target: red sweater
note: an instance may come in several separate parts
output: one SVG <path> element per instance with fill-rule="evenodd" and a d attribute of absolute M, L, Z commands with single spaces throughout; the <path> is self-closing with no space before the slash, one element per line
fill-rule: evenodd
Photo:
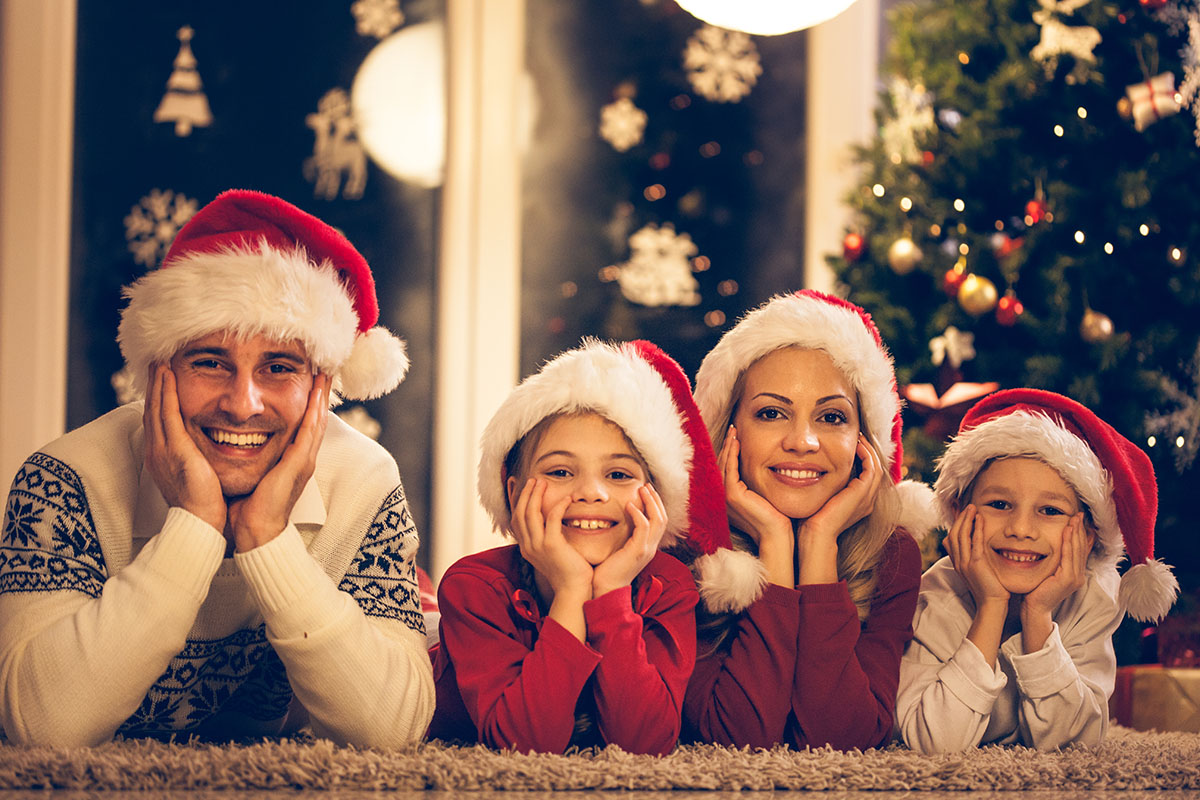
<path fill-rule="evenodd" d="M 630 586 L 614 590 L 583 604 L 588 642 L 581 642 L 553 619 L 543 617 L 533 596 L 521 586 L 519 548 L 510 545 L 462 558 L 445 573 L 439 586 L 440 644 L 432 650 L 438 704 L 428 737 L 450 740 L 479 741 L 493 747 L 561 754 L 569 745 L 575 732 L 577 706 L 594 717 L 597 744 L 615 743 L 630 753 L 666 754 L 677 745 L 684 692 L 696 658 L 695 606 L 699 598 L 689 570 L 675 558 L 659 552 Z"/>
<path fill-rule="evenodd" d="M 921 557 L 915 541 L 904 531 L 896 531 L 884 546 L 876 592 L 867 621 L 860 622 L 845 583 L 806 585 L 791 589 L 768 583 L 761 598 L 735 618 L 733 631 L 718 652 L 699 659 L 685 698 L 684 715 L 685 734 L 697 740 L 739 746 L 768 747 L 781 742 L 796 748 L 829 744 L 838 749 L 869 748 L 886 744 L 892 737 L 900 659 L 912 635 L 912 623 L 920 583 Z M 708 652 L 712 645 L 701 641 L 700 653 Z"/>

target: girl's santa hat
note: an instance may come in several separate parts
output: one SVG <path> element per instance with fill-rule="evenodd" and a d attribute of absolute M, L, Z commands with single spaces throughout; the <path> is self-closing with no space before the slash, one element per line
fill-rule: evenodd
<path fill-rule="evenodd" d="M 976 404 L 962 420 L 959 432 L 941 457 L 935 489 L 947 527 L 967 500 L 966 494 L 979 472 L 993 459 L 1009 457 L 1032 457 L 1043 461 L 1058 472 L 1090 510 L 1099 543 L 1088 559 L 1092 570 L 1114 570 L 1126 552 L 1133 566 L 1121 577 L 1118 601 L 1130 615 L 1145 622 L 1163 618 L 1178 595 L 1178 584 L 1169 566 L 1153 558 L 1154 531 L 1157 509 L 1157 485 L 1151 462 L 1145 453 L 1084 406 L 1062 395 L 1035 389 L 1013 389 L 995 393 Z"/>
<path fill-rule="evenodd" d="M 673 359 L 652 343 L 643 340 L 616 345 L 588 339 L 581 346 L 559 355 L 513 390 L 490 421 L 482 436 L 477 488 L 482 504 L 499 530 L 510 531 L 511 515 L 507 500 L 505 463 L 512 448 L 542 420 L 552 415 L 594 411 L 619 426 L 647 464 L 667 514 L 666 531 L 659 548 L 666 548 L 684 539 L 698 547 L 710 541 L 729 541 L 722 481 L 685 373 Z"/>
<path fill-rule="evenodd" d="M 129 301 L 121 316 L 118 340 L 137 394 L 144 394 L 149 364 L 170 359 L 186 343 L 221 330 L 239 338 L 261 335 L 277 340 L 300 340 L 317 370 L 334 376 L 333 390 L 341 397 L 361 400 L 375 398 L 397 387 L 409 366 L 403 341 L 376 324 L 379 314 L 372 275 L 366 260 L 339 231 L 275 196 L 247 190 L 226 191 L 196 213 L 178 232 L 159 268 L 126 287 L 123 294 Z"/>
<path fill-rule="evenodd" d="M 777 296 L 747 314 L 725 334 L 700 365 L 696 380 L 696 399 L 716 452 L 721 450 L 732 418 L 735 388 L 743 373 L 758 359 L 780 348 L 793 347 L 824 350 L 857 391 L 860 415 L 871 440 L 883 457 L 890 477 L 900 493 L 902 510 L 899 524 L 919 540 L 938 523 L 931 490 L 925 484 L 902 480 L 901 403 L 896 384 L 893 362 L 869 314 L 859 306 L 842 299 L 813 290 L 804 290 Z M 739 611 L 753 602 L 761 591 L 763 578 L 759 562 L 748 554 L 735 551 L 726 542 L 719 548 L 707 551 L 696 563 L 702 597 L 712 611 Z"/>

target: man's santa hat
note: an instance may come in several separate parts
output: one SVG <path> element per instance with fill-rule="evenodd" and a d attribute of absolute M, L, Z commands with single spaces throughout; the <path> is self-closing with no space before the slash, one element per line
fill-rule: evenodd
<path fill-rule="evenodd" d="M 399 385 L 409 366 L 403 341 L 376 324 L 379 314 L 372 275 L 366 260 L 339 231 L 275 196 L 247 190 L 226 191 L 196 213 L 178 232 L 159 268 L 126 287 L 123 294 L 129 301 L 121 316 L 118 340 L 137 394 L 145 392 L 149 364 L 170 359 L 186 343 L 221 330 L 237 338 L 264 335 L 277 341 L 300 340 L 317 370 L 334 377 L 333 390 L 341 397 L 364 400 L 380 396 Z"/>
<path fill-rule="evenodd" d="M 888 473 L 900 494 L 902 511 L 899 524 L 918 540 L 937 524 L 937 513 L 930 488 L 921 483 L 902 480 L 901 403 L 896 384 L 892 358 L 868 312 L 851 302 L 813 290 L 777 296 L 745 315 L 718 343 L 703 361 L 696 377 L 696 399 L 716 452 L 721 450 L 732 418 L 735 388 L 744 372 L 761 357 L 787 346 L 824 351 L 857 391 L 860 416 L 873 444 L 883 456 Z M 758 561 L 748 554 L 733 550 L 729 542 L 707 552 L 695 562 L 702 598 L 712 611 L 740 611 L 757 599 L 766 578 Z"/>
<path fill-rule="evenodd" d="M 976 404 L 963 418 L 960 429 L 940 459 L 935 489 L 947 527 L 969 499 L 965 496 L 979 472 L 994 459 L 1009 457 L 1036 457 L 1057 471 L 1089 509 L 1099 542 L 1088 559 L 1092 570 L 1114 570 L 1126 552 L 1133 566 L 1121 577 L 1118 601 L 1131 616 L 1143 621 L 1157 620 L 1166 614 L 1178 594 L 1178 584 L 1169 566 L 1153 558 L 1154 532 L 1157 509 L 1157 486 L 1153 468 L 1147 455 L 1083 405 L 1062 395 L 1035 389 L 1012 389 L 995 393 Z"/>
<path fill-rule="evenodd" d="M 490 421 L 482 434 L 477 493 L 498 530 L 511 531 L 511 515 L 507 499 L 506 461 L 512 448 L 542 420 L 553 415 L 593 411 L 618 425 L 644 460 L 667 513 L 666 531 L 659 547 L 666 548 L 684 539 L 698 547 L 712 540 L 727 541 L 729 536 L 722 483 L 713 453 L 685 373 L 673 359 L 652 343 L 640 340 L 616 345 L 588 339 L 581 346 L 559 355 L 513 390 Z"/>

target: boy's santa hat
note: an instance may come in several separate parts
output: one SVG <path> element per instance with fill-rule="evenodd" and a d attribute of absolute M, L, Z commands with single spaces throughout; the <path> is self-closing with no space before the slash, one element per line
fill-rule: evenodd
<path fill-rule="evenodd" d="M 897 389 L 892 359 L 867 311 L 851 302 L 813 290 L 802 290 L 791 294 L 779 295 L 746 314 L 718 343 L 703 361 L 696 376 L 696 399 L 716 452 L 720 452 L 732 418 L 735 388 L 744 372 L 760 358 L 785 346 L 823 350 L 857 391 L 860 417 L 872 441 L 884 459 L 888 473 L 900 494 L 902 511 L 899 524 L 919 540 L 938 523 L 931 490 L 925 484 L 902 480 L 901 402 Z M 710 609 L 738 611 L 752 603 L 762 586 L 752 589 L 744 567 L 730 567 L 730 560 L 747 554 L 715 550 L 696 560 L 702 595 Z"/>
<path fill-rule="evenodd" d="M 386 393 L 401 383 L 409 364 L 403 341 L 377 324 L 379 313 L 372 276 L 366 260 L 339 231 L 277 197 L 248 190 L 226 191 L 196 213 L 178 232 L 159 268 L 126 287 L 123 293 L 130 302 L 122 312 L 118 340 L 137 394 L 144 394 L 149 364 L 170 359 L 185 343 L 221 330 L 239 338 L 261 335 L 280 341 L 300 340 L 317 370 L 333 376 L 335 393 L 350 399 L 370 399 Z"/>
<path fill-rule="evenodd" d="M 616 345 L 587 339 L 582 346 L 559 355 L 514 389 L 495 414 L 482 434 L 478 481 L 479 498 L 499 530 L 510 531 L 511 515 L 507 499 L 506 461 L 512 448 L 542 420 L 553 415 L 594 411 L 620 427 L 645 461 L 667 513 L 666 529 L 660 549 L 685 539 L 698 548 L 713 540 L 728 541 L 729 535 L 721 478 L 685 373 L 673 359 L 652 343 L 640 340 Z"/>
<path fill-rule="evenodd" d="M 1154 532 L 1157 508 L 1157 489 L 1153 466 L 1145 453 L 1084 406 L 1060 394 L 1034 389 L 1013 389 L 995 393 L 976 404 L 963 418 L 959 431 L 939 461 L 939 476 L 934 486 L 947 527 L 967 501 L 966 494 L 979 472 L 992 460 L 1007 457 L 1036 457 L 1057 471 L 1090 510 L 1100 544 L 1088 559 L 1092 570 L 1116 570 L 1117 563 L 1126 552 L 1133 566 L 1120 579 L 1119 602 L 1130 615 L 1145 622 L 1164 617 L 1176 598 L 1179 586 L 1169 566 L 1153 558 Z"/>

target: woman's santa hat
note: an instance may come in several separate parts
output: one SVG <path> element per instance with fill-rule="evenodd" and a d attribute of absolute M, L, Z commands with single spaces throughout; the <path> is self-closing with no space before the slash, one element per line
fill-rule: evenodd
<path fill-rule="evenodd" d="M 1013 389 L 995 393 L 976 404 L 963 418 L 959 431 L 939 461 L 939 476 L 934 486 L 947 527 L 967 500 L 966 494 L 980 471 L 993 459 L 1009 457 L 1032 457 L 1043 461 L 1058 472 L 1090 510 L 1099 543 L 1088 559 L 1092 570 L 1114 570 L 1126 552 L 1133 566 L 1121 577 L 1118 599 L 1124 609 L 1137 620 L 1150 621 L 1164 617 L 1178 594 L 1178 584 L 1169 566 L 1153 558 L 1154 532 L 1157 508 L 1157 487 L 1152 465 L 1145 453 L 1084 406 L 1062 395 L 1035 389 Z"/>
<path fill-rule="evenodd" d="M 403 341 L 376 324 L 379 314 L 372 275 L 366 260 L 339 231 L 275 196 L 247 190 L 225 191 L 194 215 L 178 232 L 159 268 L 126 287 L 123 293 L 130 302 L 122 312 L 118 340 L 137 394 L 144 394 L 149 364 L 170 359 L 186 343 L 221 330 L 239 338 L 263 335 L 278 341 L 300 340 L 317 370 L 334 376 L 333 390 L 341 397 L 363 400 L 386 394 L 401 382 L 409 365 Z"/>
<path fill-rule="evenodd" d="M 673 359 L 649 341 L 614 344 L 588 339 L 580 347 L 557 356 L 513 390 L 490 421 L 482 436 L 478 480 L 478 496 L 499 530 L 510 531 L 511 515 L 507 500 L 505 463 L 512 448 L 542 420 L 553 415 L 595 412 L 619 426 L 646 462 L 667 513 L 666 531 L 659 547 L 666 548 L 683 539 L 700 547 L 711 541 L 729 541 L 722 481 L 685 373 Z"/>
<path fill-rule="evenodd" d="M 902 481 L 901 402 L 896 385 L 893 361 L 868 313 L 858 305 L 811 289 L 777 296 L 745 315 L 718 343 L 703 361 L 696 377 L 696 399 L 716 452 L 722 449 L 735 404 L 734 390 L 744 372 L 760 358 L 784 347 L 824 350 L 857 391 L 860 416 L 870 437 L 885 460 L 888 473 L 900 493 L 902 510 L 899 524 L 918 540 L 937 524 L 937 514 L 929 486 L 913 481 Z M 758 560 L 725 544 L 707 552 L 695 562 L 702 597 L 712 611 L 739 611 L 758 598 L 765 577 Z"/>

